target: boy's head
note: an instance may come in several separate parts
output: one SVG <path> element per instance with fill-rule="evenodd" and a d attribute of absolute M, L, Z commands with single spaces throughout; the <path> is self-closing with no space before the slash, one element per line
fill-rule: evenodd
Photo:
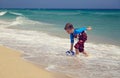
<path fill-rule="evenodd" d="M 64 28 L 67 33 L 70 34 L 74 32 L 74 28 L 72 24 L 71 23 L 67 23 Z"/>

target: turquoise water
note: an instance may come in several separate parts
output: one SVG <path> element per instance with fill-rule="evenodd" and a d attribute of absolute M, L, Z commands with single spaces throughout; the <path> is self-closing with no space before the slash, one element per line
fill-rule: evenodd
<path fill-rule="evenodd" d="M 120 10 L 55 10 L 27 9 L 18 10 L 12 9 L 1 9 L 0 12 L 0 45 L 8 46 L 8 47 L 16 49 L 21 51 L 23 54 L 22 58 L 26 59 L 29 61 L 44 67 L 47 70 L 56 72 L 60 72 L 64 74 L 66 74 L 74 78 L 119 78 L 120 76 L 120 25 Z M 88 33 L 88 41 L 85 45 L 85 49 L 90 55 L 90 57 L 84 57 L 81 53 L 79 57 L 74 57 L 66 56 L 65 52 L 68 50 L 70 45 L 69 36 L 64 30 L 64 25 L 68 22 L 69 22 L 73 23 L 76 28 L 86 26 L 84 27 L 91 26 L 94 30 L 86 32 Z"/>
<path fill-rule="evenodd" d="M 90 26 L 94 29 L 88 33 L 90 37 L 89 41 L 95 42 L 104 43 L 104 42 L 112 44 L 116 44 L 120 43 L 120 10 L 59 10 L 55 9 L 57 10 L 37 9 L 33 9 L 15 10 L 9 10 L 5 9 L 7 10 L 0 10 L 0 14 L 2 12 L 6 12 L 6 13 L 0 16 L 1 21 L 2 19 L 11 21 L 16 20 L 17 17 L 23 17 L 27 19 L 29 19 L 35 21 L 41 22 L 49 24 L 53 24 L 52 25 L 48 25 L 44 26 L 41 27 L 39 24 L 35 26 L 36 25 L 27 25 L 21 24 L 20 26 L 18 25 L 14 26 L 15 28 L 26 29 L 42 31 L 47 32 L 51 34 L 56 35 L 61 37 L 65 37 L 68 38 L 67 33 L 66 35 L 63 29 L 65 24 L 68 22 L 72 23 L 76 28 L 86 26 L 84 27 Z"/>

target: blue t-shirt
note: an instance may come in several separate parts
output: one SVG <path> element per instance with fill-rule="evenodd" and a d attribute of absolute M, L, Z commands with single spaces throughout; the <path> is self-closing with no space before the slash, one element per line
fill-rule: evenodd
<path fill-rule="evenodd" d="M 74 36 L 81 33 L 86 30 L 88 29 L 85 27 L 81 28 L 78 28 L 74 29 L 74 32 L 70 34 L 70 39 L 71 43 L 74 43 Z"/>

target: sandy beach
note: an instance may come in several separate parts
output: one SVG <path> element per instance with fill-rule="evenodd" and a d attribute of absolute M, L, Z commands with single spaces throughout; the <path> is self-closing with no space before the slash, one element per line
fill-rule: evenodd
<path fill-rule="evenodd" d="M 0 78 L 68 78 L 67 76 L 60 74 L 53 73 L 45 70 L 41 68 L 41 69 L 35 65 L 23 60 L 20 56 L 21 56 L 21 53 L 17 51 L 13 50 L 9 48 L 3 47 L 5 46 L 0 46 Z"/>

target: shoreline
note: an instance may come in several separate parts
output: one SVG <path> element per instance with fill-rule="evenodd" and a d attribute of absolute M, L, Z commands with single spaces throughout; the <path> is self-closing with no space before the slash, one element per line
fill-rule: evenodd
<path fill-rule="evenodd" d="M 1 66 L 0 73 L 0 77 L 5 78 L 42 78 L 40 77 L 45 78 L 71 78 L 67 76 L 60 73 L 56 73 L 48 71 L 40 67 L 38 67 L 35 65 L 34 64 L 22 59 L 21 56 L 23 54 L 18 51 L 4 46 L 2 46 L 0 44 L 0 58 L 1 56 L 0 62 L 1 60 L 0 65 Z"/>

